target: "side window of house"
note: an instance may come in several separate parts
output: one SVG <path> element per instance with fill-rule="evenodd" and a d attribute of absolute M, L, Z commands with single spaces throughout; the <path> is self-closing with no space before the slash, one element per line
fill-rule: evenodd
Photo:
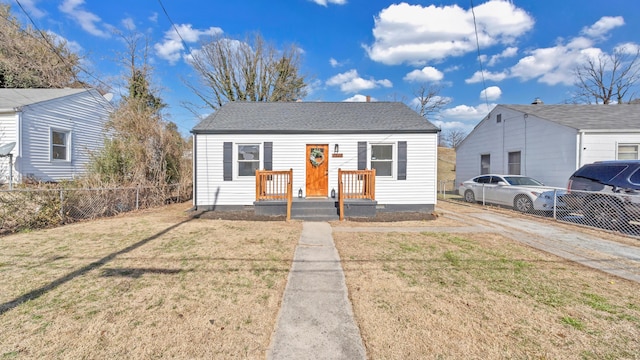
<path fill-rule="evenodd" d="M 490 172 L 490 155 L 488 154 L 484 154 L 482 155 L 481 156 L 481 170 L 480 174 L 482 175 L 491 173 Z"/>
<path fill-rule="evenodd" d="M 239 144 L 238 147 L 237 157 L 238 165 L 238 176 L 255 176 L 255 171 L 260 168 L 260 146 L 257 144 Z"/>
<path fill-rule="evenodd" d="M 54 130 L 52 128 L 50 137 L 51 141 L 51 159 L 54 160 L 66 161 L 69 160 L 69 138 L 70 134 L 68 131 Z"/>
<path fill-rule="evenodd" d="M 388 177 L 393 176 L 392 170 L 393 168 L 393 145 L 389 144 L 381 144 L 375 145 L 371 145 L 371 168 L 376 170 L 376 176 L 386 176 Z"/>
<path fill-rule="evenodd" d="M 521 153 L 522 152 L 519 151 L 515 152 L 509 152 L 508 155 L 508 174 L 511 175 L 520 175 L 521 173 Z"/>
<path fill-rule="evenodd" d="M 638 145 L 636 144 L 618 144 L 617 159 L 620 160 L 635 160 L 639 159 L 638 156 Z"/>

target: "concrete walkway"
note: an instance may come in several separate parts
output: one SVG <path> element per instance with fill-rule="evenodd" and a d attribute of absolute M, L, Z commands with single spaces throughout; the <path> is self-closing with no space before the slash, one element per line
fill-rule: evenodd
<path fill-rule="evenodd" d="M 305 222 L 299 243 L 295 251 L 292 268 L 290 272 L 274 335 L 267 353 L 267 359 L 279 360 L 286 359 L 366 359 L 366 354 L 358 328 L 354 320 L 351 304 L 348 298 L 344 275 L 338 253 L 333 242 L 331 225 L 323 222 Z"/>

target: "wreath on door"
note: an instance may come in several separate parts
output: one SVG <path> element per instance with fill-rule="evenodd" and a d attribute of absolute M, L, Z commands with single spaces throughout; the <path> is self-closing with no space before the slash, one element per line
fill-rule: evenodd
<path fill-rule="evenodd" d="M 315 167 L 317 167 L 323 163 L 325 159 L 325 157 L 324 153 L 321 148 L 312 148 L 310 152 L 310 156 L 309 157 L 311 164 Z"/>

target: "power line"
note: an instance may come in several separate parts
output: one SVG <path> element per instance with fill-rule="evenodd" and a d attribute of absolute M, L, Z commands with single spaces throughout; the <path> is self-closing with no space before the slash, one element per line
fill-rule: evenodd
<path fill-rule="evenodd" d="M 55 46 L 51 43 L 43 31 L 38 28 L 38 27 L 32 18 L 22 5 L 19 0 L 15 0 L 18 5 L 22 11 L 29 20 L 33 26 L 35 30 L 42 38 L 48 46 L 64 65 L 66 65 L 72 76 L 94 99 L 108 114 L 114 109 L 107 109 L 104 104 L 104 102 L 98 100 L 93 93 L 90 88 L 87 87 L 85 83 L 78 78 L 72 66 L 67 61 L 58 51 Z M 77 68 L 93 77 L 90 73 L 81 67 L 82 66 L 77 65 Z M 29 36 L 33 36 L 29 32 L 25 31 L 18 27 L 20 31 L 21 31 Z M 109 85 L 105 84 L 98 80 L 102 84 L 111 89 Z M 12 23 L 11 20 L 7 22 Z"/>
<path fill-rule="evenodd" d="M 158 2 L 163 11 L 165 15 L 169 21 L 172 27 L 180 39 L 183 45 L 188 52 L 191 52 L 191 50 L 186 42 L 178 30 L 176 25 L 175 24 L 172 20 L 162 2 L 162 0 L 158 0 Z"/>

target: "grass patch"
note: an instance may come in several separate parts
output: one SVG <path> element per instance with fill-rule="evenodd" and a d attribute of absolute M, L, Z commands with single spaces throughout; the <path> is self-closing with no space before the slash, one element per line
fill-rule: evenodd
<path fill-rule="evenodd" d="M 429 232 L 408 234 L 395 231 L 386 233 L 366 233 L 334 232 L 334 239 L 340 254 L 355 314 L 370 358 L 575 358 L 581 354 L 586 358 L 629 358 L 629 354 L 640 353 L 640 328 L 640 301 L 637 296 L 640 291 L 639 284 L 612 278 L 608 275 L 529 248 L 496 234 L 486 233 L 455 234 Z"/>
<path fill-rule="evenodd" d="M 10 309 L 0 316 L 0 359 L 68 358 L 226 358 L 263 358 L 273 330 L 296 244 L 301 234 L 301 223 L 270 222 L 267 227 L 262 223 L 186 218 L 188 203 L 159 209 L 39 231 L 5 236 L 0 243 L 0 304 L 8 304 L 26 294 L 35 294 L 32 299 Z"/>

